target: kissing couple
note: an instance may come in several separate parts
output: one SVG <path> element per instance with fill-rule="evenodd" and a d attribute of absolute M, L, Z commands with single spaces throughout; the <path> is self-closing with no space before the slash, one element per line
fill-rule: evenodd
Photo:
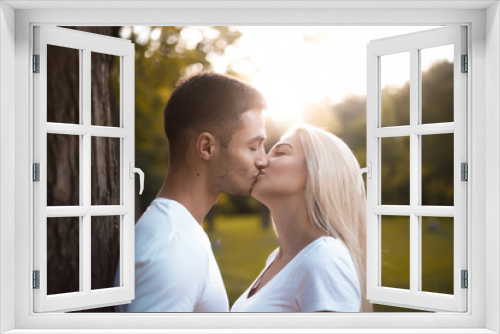
<path fill-rule="evenodd" d="M 179 80 L 164 110 L 164 124 L 169 147 L 169 165 L 161 190 L 135 225 L 135 298 L 131 303 L 117 306 L 116 312 L 258 312 L 351 312 L 370 311 L 372 306 L 366 298 L 365 284 L 366 276 L 366 197 L 357 192 L 357 175 L 359 165 L 353 153 L 343 141 L 329 132 L 304 124 L 293 127 L 266 154 L 263 144 L 266 139 L 263 110 L 267 107 L 263 95 L 254 88 L 230 76 L 206 72 Z M 269 208 L 280 246 L 270 254 L 261 273 L 230 309 L 225 286 L 208 237 L 202 226 L 203 220 L 221 193 L 251 196 Z M 119 267 L 114 284 L 119 285 Z"/>

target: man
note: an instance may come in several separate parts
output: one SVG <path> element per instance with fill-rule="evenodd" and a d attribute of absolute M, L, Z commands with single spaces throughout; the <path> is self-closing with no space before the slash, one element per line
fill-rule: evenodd
<path fill-rule="evenodd" d="M 237 195 L 249 195 L 261 168 L 268 166 L 263 143 L 266 138 L 262 111 L 265 107 L 264 97 L 252 87 L 231 77 L 213 73 L 204 73 L 182 79 L 178 82 L 164 111 L 165 131 L 169 141 L 170 159 L 166 178 L 156 198 L 136 224 L 135 269 L 135 299 L 132 303 L 117 306 L 115 310 L 125 312 L 227 312 L 229 307 L 226 290 L 207 235 L 202 228 L 203 219 L 222 192 Z M 115 285 L 120 281 L 116 274 Z"/>

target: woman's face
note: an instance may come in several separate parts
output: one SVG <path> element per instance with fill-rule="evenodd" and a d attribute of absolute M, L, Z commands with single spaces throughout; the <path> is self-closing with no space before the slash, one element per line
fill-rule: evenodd
<path fill-rule="evenodd" d="M 265 203 L 270 199 L 304 194 L 305 187 L 307 180 L 307 170 L 303 148 L 298 135 L 295 133 L 283 137 L 270 151 L 267 156 L 268 160 L 268 166 L 261 171 L 252 190 L 251 195 L 258 200 Z"/>

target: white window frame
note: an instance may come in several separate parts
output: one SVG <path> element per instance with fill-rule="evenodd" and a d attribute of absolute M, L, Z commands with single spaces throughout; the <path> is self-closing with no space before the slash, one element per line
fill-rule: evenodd
<path fill-rule="evenodd" d="M 45 26 L 34 26 L 34 54 L 39 55 L 39 72 L 33 74 L 34 92 L 33 100 L 34 120 L 34 162 L 39 164 L 39 181 L 33 184 L 34 217 L 33 215 L 34 249 L 33 269 L 39 271 L 38 289 L 34 289 L 34 312 L 70 311 L 128 303 L 134 298 L 135 278 L 134 258 L 135 198 L 133 171 L 135 156 L 134 74 L 135 56 L 133 44 L 128 40 L 62 28 Z M 79 88 L 80 104 L 79 108 L 80 120 L 79 124 L 71 124 L 47 122 L 47 56 L 47 45 L 71 48 L 79 52 L 80 83 Z M 79 219 L 79 291 L 59 294 L 47 295 L 47 217 L 75 217 Z M 49 134 L 79 135 L 79 187 L 80 191 L 79 206 L 47 206 L 47 135 Z M 91 125 L 91 52 L 117 56 L 120 60 L 120 123 L 118 127 Z M 120 225 L 119 246 L 120 287 L 91 290 L 91 223 L 94 216 L 119 216 Z M 119 203 L 112 205 L 91 205 L 91 139 L 96 137 L 118 138 L 120 142 L 119 147 L 119 176 L 120 188 Z"/>
<path fill-rule="evenodd" d="M 166 333 L 186 333 L 283 332 L 338 333 L 343 331 L 369 333 L 458 333 L 494 333 L 500 331 L 499 245 L 500 241 L 500 176 L 498 172 L 500 161 L 499 109 L 500 105 L 500 10 L 497 1 L 352 1 L 285 1 L 193 2 L 88 1 L 68 2 L 6 0 L 0 3 L 0 150 L 0 271 L 0 332 L 35 333 L 45 328 L 67 333 L 82 327 L 93 333 L 109 332 L 113 329 L 126 329 L 128 333 L 145 333 L 145 328 L 160 329 Z M 321 25 L 415 25 L 463 24 L 468 26 L 470 64 L 468 103 L 469 163 L 468 216 L 470 241 L 467 245 L 469 270 L 468 309 L 467 313 L 339 314 L 62 314 L 33 314 L 31 279 L 32 262 L 31 257 L 33 211 L 31 177 L 32 108 L 29 97 L 32 93 L 30 77 L 32 30 L 34 24 L 87 25 Z"/>
<path fill-rule="evenodd" d="M 449 26 L 371 41 L 368 46 L 367 65 L 368 78 L 367 83 L 367 162 L 371 169 L 371 177 L 367 178 L 367 297 L 371 302 L 434 311 L 450 311 L 463 312 L 467 310 L 467 290 L 461 287 L 461 270 L 467 270 L 466 226 L 467 204 L 467 182 L 461 180 L 461 163 L 467 163 L 467 134 L 466 130 L 467 100 L 467 73 L 461 73 L 461 55 L 467 55 L 466 26 Z M 454 117 L 453 122 L 429 124 L 422 124 L 421 96 L 422 92 L 421 69 L 421 50 L 452 44 L 454 57 L 453 66 L 454 77 L 453 108 Z M 434 293 L 422 291 L 422 249 L 421 220 L 423 216 L 432 217 L 453 217 L 453 294 Z M 453 134 L 453 172 L 454 206 L 424 206 L 421 202 L 422 186 L 421 173 L 422 135 Z M 404 52 L 409 54 L 408 70 L 410 75 L 409 125 L 383 127 L 381 105 L 381 58 L 388 55 L 399 54 Z M 409 289 L 400 289 L 382 286 L 381 250 L 382 217 L 388 215 L 409 217 Z M 382 205 L 382 139 L 390 137 L 405 137 L 409 139 L 409 205 Z"/>

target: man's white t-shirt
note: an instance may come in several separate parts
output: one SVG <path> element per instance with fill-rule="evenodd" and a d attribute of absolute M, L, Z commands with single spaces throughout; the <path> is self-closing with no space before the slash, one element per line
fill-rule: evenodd
<path fill-rule="evenodd" d="M 125 304 L 115 307 L 116 312 L 227 312 L 229 308 L 228 299 L 219 268 L 215 259 L 208 236 L 186 208 L 178 202 L 163 198 L 157 198 L 151 204 L 135 226 L 135 299 L 129 304 Z M 117 268 L 115 279 L 115 286 L 119 286 L 119 268 Z"/>
<path fill-rule="evenodd" d="M 348 312 L 359 312 L 361 305 L 360 287 L 354 263 L 347 248 L 340 239 L 336 239 L 332 237 L 320 237 L 305 247 L 279 272 L 258 291 L 248 298 L 248 294 L 252 287 L 273 261 L 279 249 L 277 249 L 271 253 L 261 274 L 234 304 L 231 309 L 232 312 L 304 312 L 325 311 Z"/>

